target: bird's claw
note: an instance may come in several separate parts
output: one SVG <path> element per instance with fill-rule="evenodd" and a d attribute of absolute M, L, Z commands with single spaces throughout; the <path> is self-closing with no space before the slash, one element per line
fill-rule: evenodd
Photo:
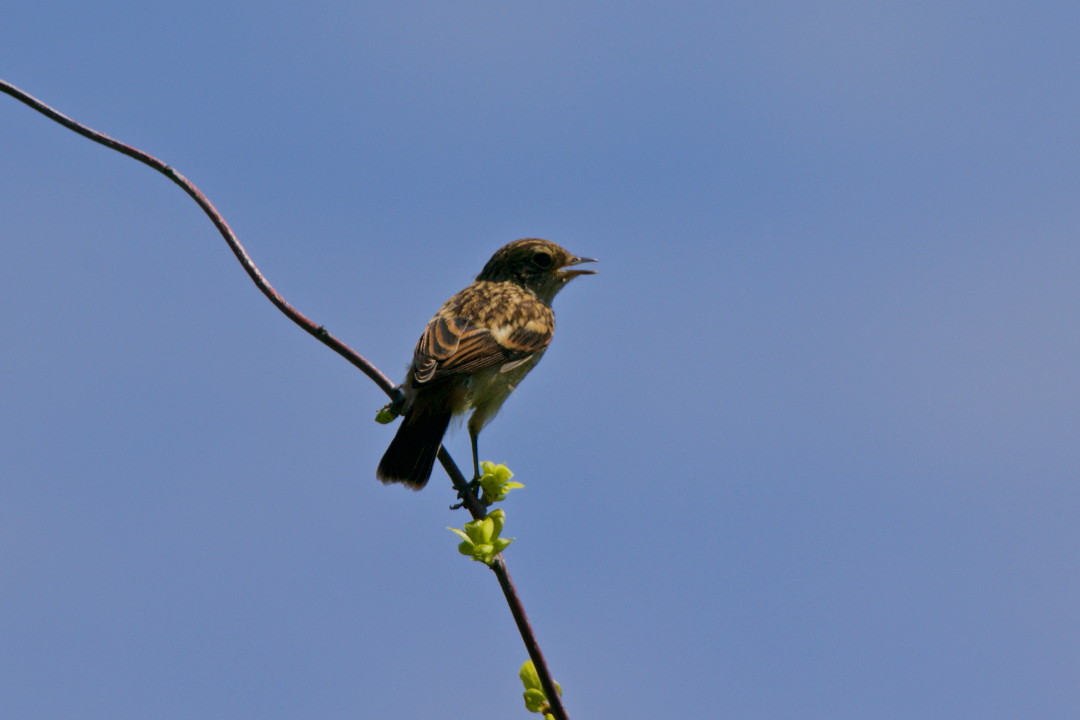
<path fill-rule="evenodd" d="M 485 506 L 491 504 L 484 501 L 480 496 L 480 485 L 479 478 L 475 478 L 465 484 L 468 491 L 472 496 L 480 501 Z M 465 490 L 459 490 L 456 494 L 460 501 L 449 508 L 453 510 L 463 508 L 466 501 Z"/>

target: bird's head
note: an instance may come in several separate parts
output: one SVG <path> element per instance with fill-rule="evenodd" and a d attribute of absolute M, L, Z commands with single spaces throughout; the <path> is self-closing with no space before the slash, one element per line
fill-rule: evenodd
<path fill-rule="evenodd" d="M 577 268 L 582 263 L 597 262 L 594 258 L 575 256 L 554 242 L 535 238 L 515 240 L 500 248 L 490 259 L 476 279 L 480 281 L 513 282 L 532 291 L 548 304 L 563 286 L 573 278 L 596 273 L 592 270 Z"/>

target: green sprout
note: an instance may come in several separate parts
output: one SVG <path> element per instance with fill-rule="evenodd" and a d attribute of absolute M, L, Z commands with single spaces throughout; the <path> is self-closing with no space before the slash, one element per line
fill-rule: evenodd
<path fill-rule="evenodd" d="M 532 661 L 528 660 L 520 667 L 519 676 L 525 688 L 523 697 L 527 710 L 534 713 L 543 713 L 545 720 L 555 717 L 549 712 L 550 706 L 541 685 L 538 674 Z M 556 682 L 555 687 L 557 693 L 561 696 L 562 692 L 561 686 Z"/>
<path fill-rule="evenodd" d="M 504 500 L 510 490 L 525 487 L 522 483 L 511 481 L 513 474 L 506 465 L 502 464 L 497 465 L 488 461 L 482 461 L 481 466 L 482 474 L 478 481 L 483 492 L 482 500 L 486 506 Z"/>
<path fill-rule="evenodd" d="M 465 524 L 464 530 L 450 527 L 446 528 L 459 536 L 463 541 L 457 546 L 460 553 L 470 557 L 474 560 L 490 566 L 496 556 L 512 542 L 514 538 L 503 538 L 499 537 L 505 521 L 505 514 L 503 510 L 499 509 L 489 513 L 486 517 Z"/>

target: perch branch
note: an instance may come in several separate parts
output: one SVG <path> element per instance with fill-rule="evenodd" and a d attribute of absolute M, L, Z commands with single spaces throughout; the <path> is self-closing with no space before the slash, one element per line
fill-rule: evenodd
<path fill-rule="evenodd" d="M 175 169 L 149 154 L 81 124 L 0 78 L 0 91 L 12 97 L 67 128 L 97 143 L 135 159 L 168 177 L 193 199 L 210 219 L 257 288 L 283 313 L 297 325 L 362 371 L 392 399 L 396 391 L 394 383 L 369 361 L 288 303 L 265 278 L 219 211 L 195 185 Z M 559 720 L 566 720 L 567 716 L 514 586 L 503 558 L 499 557 L 492 565 L 530 657 L 535 666 L 542 685 L 551 705 L 551 713 Z M 469 488 L 466 480 L 445 448 L 440 448 L 439 459 L 472 516 L 477 519 L 484 517 L 486 510 Z"/>

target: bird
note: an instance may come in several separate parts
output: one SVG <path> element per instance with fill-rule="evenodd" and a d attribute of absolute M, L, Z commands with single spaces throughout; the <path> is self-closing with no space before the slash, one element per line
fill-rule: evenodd
<path fill-rule="evenodd" d="M 451 419 L 472 411 L 468 424 L 473 459 L 474 481 L 480 476 L 477 445 L 480 431 L 492 420 L 508 396 L 540 360 L 551 342 L 555 324 L 551 303 L 558 292 L 573 278 L 596 273 L 577 266 L 597 259 L 577 256 L 552 241 L 527 237 L 507 244 L 496 251 L 472 283 L 446 301 L 429 322 L 415 347 L 412 359 L 395 405 L 405 417 L 377 467 L 376 477 L 385 484 L 400 483 L 417 491 L 426 485 Z"/>

